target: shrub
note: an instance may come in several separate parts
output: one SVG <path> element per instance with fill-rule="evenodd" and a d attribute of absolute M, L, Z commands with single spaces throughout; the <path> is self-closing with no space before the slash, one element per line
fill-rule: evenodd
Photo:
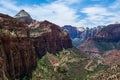
<path fill-rule="evenodd" d="M 3 27 L 4 26 L 0 25 L 0 29 L 3 29 Z"/>
<path fill-rule="evenodd" d="M 58 72 L 61 73 L 66 73 L 67 71 L 64 67 L 60 67 L 60 65 L 57 69 Z"/>

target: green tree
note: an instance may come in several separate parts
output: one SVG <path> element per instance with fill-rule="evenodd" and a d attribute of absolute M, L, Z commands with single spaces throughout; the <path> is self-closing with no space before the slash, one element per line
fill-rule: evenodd
<path fill-rule="evenodd" d="M 0 25 L 0 29 L 3 29 L 3 27 L 4 26 Z"/>

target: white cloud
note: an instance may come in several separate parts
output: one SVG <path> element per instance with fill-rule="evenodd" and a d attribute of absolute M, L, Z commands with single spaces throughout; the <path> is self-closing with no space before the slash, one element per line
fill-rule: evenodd
<path fill-rule="evenodd" d="M 110 8 L 115 9 L 120 9 L 120 0 L 115 0 L 115 1 L 110 7 Z"/>
<path fill-rule="evenodd" d="M 91 7 L 83 8 L 81 12 L 86 13 L 88 15 L 103 14 L 106 14 L 107 12 L 106 8 L 98 7 L 95 6 Z"/>
<path fill-rule="evenodd" d="M 19 10 L 19 9 L 15 4 L 15 0 L 13 0 L 11 3 L 11 0 L 0 0 L 0 3 L 4 8 L 12 10 Z"/>
<path fill-rule="evenodd" d="M 66 24 L 74 24 L 76 19 L 77 19 L 77 16 L 75 12 L 77 12 L 75 10 L 70 8 L 65 5 L 61 4 L 57 4 L 53 3 L 52 4 L 43 6 L 35 6 L 31 8 L 32 7 L 27 7 L 23 9 L 27 10 L 30 14 L 31 12 L 31 15 L 35 18 L 39 20 L 48 20 L 53 22 L 61 26 L 65 25 Z"/>
<path fill-rule="evenodd" d="M 82 0 L 58 0 L 55 2 L 60 3 L 68 4 L 68 5 L 80 3 Z"/>
<path fill-rule="evenodd" d="M 93 26 L 102 25 L 106 25 L 111 23 L 115 23 L 116 21 L 120 21 L 120 18 L 118 14 L 120 12 L 116 11 L 114 12 L 110 11 L 107 7 L 95 6 L 91 6 L 93 7 L 87 7 L 82 9 L 81 12 L 85 14 L 86 14 L 87 17 L 84 18 L 85 21 L 91 24 L 88 25 L 95 25 Z"/>
<path fill-rule="evenodd" d="M 5 12 L 11 15 L 11 12 L 8 11 L 14 11 L 16 12 L 21 9 L 24 9 L 31 14 L 32 17 L 38 20 L 48 20 L 61 26 L 65 25 L 66 24 L 75 25 L 76 23 L 76 21 L 78 17 L 78 15 L 76 15 L 76 10 L 71 8 L 67 5 L 67 1 L 69 1 L 69 4 L 73 4 L 79 1 L 80 0 L 70 1 L 72 0 L 68 0 L 62 1 L 64 0 L 59 0 L 49 4 L 38 5 L 24 6 L 26 5 L 22 6 L 17 6 L 16 4 L 9 2 L 11 0 L 1 0 L 0 4 L 2 4 L 2 10 L 3 8 L 7 11 Z M 13 14 L 12 15 L 13 17 Z"/>
<path fill-rule="evenodd" d="M 93 1 L 102 1 L 100 0 L 90 0 Z"/>
<path fill-rule="evenodd" d="M 21 9 L 15 5 L 15 1 L 17 0 L 11 0 L 13 1 L 9 0 L 0 0 L 0 12 L 4 13 L 5 14 L 11 15 L 12 16 L 16 14 L 16 12 L 17 12 Z"/>
<path fill-rule="evenodd" d="M 100 5 L 96 5 L 98 6 L 93 5 L 89 6 L 90 7 L 85 6 L 81 9 L 77 8 L 78 9 L 74 8 L 73 9 L 73 5 L 75 6 L 77 4 L 83 1 L 81 0 L 57 0 L 53 2 L 47 4 L 31 5 L 21 5 L 21 6 L 16 4 L 17 2 L 17 0 L 0 0 L 0 12 L 11 15 L 12 16 L 14 16 L 19 10 L 24 9 L 28 12 L 29 12 L 31 16 L 35 19 L 40 20 L 38 21 L 48 20 L 52 22 L 57 24 L 58 25 L 62 26 L 67 24 L 80 27 L 81 26 L 92 26 L 92 27 L 94 26 L 107 24 L 117 22 L 115 21 L 120 21 L 120 16 L 119 18 L 120 11 L 118 9 L 120 8 L 118 4 L 119 0 L 115 0 L 117 1 L 111 5 L 113 6 L 103 7 Z M 82 16 L 81 13 L 82 13 L 87 16 Z M 80 14 L 77 13 L 81 12 L 80 13 Z"/>

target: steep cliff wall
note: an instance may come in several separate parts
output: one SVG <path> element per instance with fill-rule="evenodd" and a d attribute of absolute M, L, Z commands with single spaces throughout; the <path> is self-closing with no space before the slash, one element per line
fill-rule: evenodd
<path fill-rule="evenodd" d="M 96 53 L 105 53 L 106 51 L 113 50 L 115 49 L 120 50 L 120 34 L 119 36 L 120 32 L 120 24 L 112 24 L 110 25 L 109 25 L 101 29 L 95 36 L 91 37 L 82 44 L 78 46 L 80 47 L 77 47 L 83 50 L 83 51 L 93 53 L 91 52 Z"/>
<path fill-rule="evenodd" d="M 0 76 L 1 76 L 3 80 L 6 80 L 7 78 L 13 80 L 16 78 L 21 78 L 23 76 L 29 76 L 32 69 L 33 68 L 37 65 L 36 58 L 36 56 L 33 45 L 30 38 L 28 36 L 28 31 L 27 26 L 23 23 L 11 17 L 6 15 L 0 14 Z"/>
<path fill-rule="evenodd" d="M 55 53 L 59 51 L 67 48 L 71 48 L 72 47 L 72 43 L 70 38 L 67 32 L 63 30 L 58 26 L 48 21 L 42 21 L 44 22 L 40 22 L 36 25 L 40 25 L 36 28 L 32 29 L 31 28 L 30 35 L 33 40 L 35 47 L 35 49 L 37 53 L 40 57 L 44 55 L 46 52 Z"/>
<path fill-rule="evenodd" d="M 0 77 L 4 80 L 5 80 L 8 78 L 12 80 L 13 80 L 16 78 L 21 78 L 24 76 L 30 76 L 32 70 L 37 64 L 37 57 L 39 57 L 39 58 L 46 54 L 46 52 L 54 53 L 54 54 L 59 51 L 67 48 L 71 48 L 72 47 L 72 43 L 70 38 L 67 32 L 63 30 L 58 26 L 48 21 L 38 22 L 37 20 L 37 23 L 30 23 L 31 27 L 28 27 L 28 24 L 26 24 L 23 22 L 17 19 L 11 17 L 7 15 L 0 14 Z M 37 28 L 36 26 L 37 24 Z"/>

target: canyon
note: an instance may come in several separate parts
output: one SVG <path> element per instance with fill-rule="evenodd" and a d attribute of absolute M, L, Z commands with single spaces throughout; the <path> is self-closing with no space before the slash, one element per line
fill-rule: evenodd
<path fill-rule="evenodd" d="M 112 24 L 105 26 L 99 26 L 95 28 L 91 28 L 75 27 L 70 25 L 66 25 L 62 27 L 59 26 L 47 20 L 42 21 L 38 21 L 32 18 L 29 13 L 28 14 L 25 10 L 21 10 L 20 12 L 13 17 L 4 14 L 0 14 L 0 79 L 5 80 L 43 80 L 41 79 L 50 80 L 83 80 L 109 80 L 120 79 L 119 72 L 120 74 L 120 68 L 119 64 L 120 60 L 120 28 L 120 24 Z"/>
<path fill-rule="evenodd" d="M 12 80 L 16 80 L 14 79 L 17 78 L 19 79 L 25 76 L 30 76 L 32 71 L 37 65 L 37 58 L 40 58 L 48 52 L 53 53 L 55 53 L 59 51 L 64 49 L 71 48 L 72 46 L 71 40 L 67 32 L 63 30 L 58 26 L 48 21 L 39 22 L 35 25 L 39 25 L 36 29 L 33 25 L 32 30 L 29 26 L 28 28 L 28 24 L 29 20 L 24 22 L 22 17 L 22 20 L 19 20 L 15 18 L 8 16 L 9 15 L 0 14 L 0 66 L 0 76 L 1 76 L 3 80 L 5 80 L 8 78 Z M 23 10 L 19 12 L 21 13 L 20 14 L 26 13 Z M 25 17 L 24 19 L 29 19 L 29 18 L 24 15 Z M 21 17 L 19 18 L 21 19 Z M 34 24 L 33 22 L 32 24 Z"/>

